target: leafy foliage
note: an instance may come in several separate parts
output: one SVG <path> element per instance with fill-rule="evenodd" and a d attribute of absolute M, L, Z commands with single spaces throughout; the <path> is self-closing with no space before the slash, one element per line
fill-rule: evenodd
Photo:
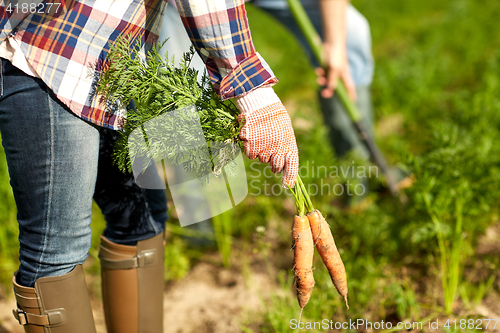
<path fill-rule="evenodd" d="M 404 162 L 416 177 L 416 183 L 404 192 L 409 200 L 403 206 L 372 191 L 359 210 L 340 210 L 335 195 L 316 195 L 312 200 L 326 213 L 347 270 L 351 309 L 346 313 L 326 271 L 315 269 L 316 286 L 311 300 L 303 315 L 304 321 L 328 318 L 341 322 L 361 318 L 373 321 L 396 322 L 407 319 L 417 320 L 429 315 L 445 313 L 442 277 L 447 274 L 451 288 L 457 276 L 459 294 L 452 303 L 453 317 L 474 315 L 478 305 L 497 304 L 500 258 L 497 251 L 487 255 L 474 250 L 486 228 L 498 223 L 500 192 L 500 111 L 500 55 L 498 51 L 500 2 L 487 0 L 479 5 L 474 0 L 412 1 L 388 0 L 384 1 L 354 0 L 353 4 L 371 23 L 376 70 L 372 87 L 378 144 L 391 164 Z M 247 332 L 280 332 L 289 330 L 290 321 L 298 312 L 292 289 L 290 242 L 290 216 L 294 209 L 292 195 L 284 196 L 279 179 L 270 172 L 269 167 L 254 161 L 247 161 L 250 196 L 231 212 L 231 237 L 243 251 L 238 262 L 247 261 L 253 264 L 247 273 L 262 272 L 263 263 L 255 262 L 258 245 L 254 238 L 256 228 L 265 227 L 262 238 L 269 248 L 263 256 L 279 273 L 270 276 L 276 280 L 273 292 L 264 295 L 266 306 L 259 317 L 252 313 Z M 339 161 L 330 150 L 316 99 L 315 78 L 297 41 L 269 16 L 248 4 L 247 9 L 256 47 L 280 80 L 276 90 L 291 114 L 295 127 L 302 166 L 351 164 L 353 160 Z M 7 284 L 17 263 L 16 214 L 11 191 L 5 187 L 5 197 L 0 202 L 4 236 L 0 240 L 0 261 L 2 278 Z M 204 254 L 186 253 L 189 248 L 176 240 L 177 234 L 170 234 L 168 241 L 176 248 L 167 248 L 168 265 L 174 267 L 173 279 L 181 277 L 190 265 Z M 327 178 L 302 172 L 303 180 L 310 184 L 345 180 Z M 396 127 L 382 130 L 378 127 L 388 119 L 401 119 Z M 7 184 L 8 175 L 5 164 L 1 164 L 3 183 Z M 104 226 L 104 219 L 94 214 L 93 221 Z M 446 251 L 440 250 L 438 237 L 442 238 Z M 92 247 L 96 254 L 99 242 L 96 237 Z M 431 218 L 431 214 L 438 218 L 438 229 Z M 301 127 L 298 120 L 313 124 Z M 461 218 L 463 222 L 457 233 L 457 223 Z M 170 223 L 177 223 L 172 213 Z M 94 234 L 101 230 L 93 225 Z M 176 258 L 181 251 L 186 257 Z M 446 262 L 440 265 L 443 254 Z"/>

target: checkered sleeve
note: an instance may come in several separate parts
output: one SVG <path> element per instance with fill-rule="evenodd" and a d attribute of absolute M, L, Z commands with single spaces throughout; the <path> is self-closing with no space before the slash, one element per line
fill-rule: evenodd
<path fill-rule="evenodd" d="M 263 58 L 256 52 L 252 41 L 244 4 L 244 0 L 175 0 L 183 23 L 194 46 L 205 63 L 214 88 L 222 100 L 244 95 L 258 87 L 269 86 L 279 82 Z"/>
<path fill-rule="evenodd" d="M 128 35 L 134 43 L 138 40 L 141 44 L 144 53 L 157 41 L 167 0 L 31 0 L 32 3 L 40 3 L 36 10 L 24 10 L 22 6 L 12 7 L 9 1 L 0 1 L 0 43 L 8 37 L 12 37 L 19 46 L 27 62 L 34 71 L 64 104 L 76 115 L 97 125 L 116 129 L 121 127 L 125 118 L 125 110 L 117 105 L 108 108 L 105 102 L 95 91 L 96 83 L 110 47 L 121 35 Z"/>

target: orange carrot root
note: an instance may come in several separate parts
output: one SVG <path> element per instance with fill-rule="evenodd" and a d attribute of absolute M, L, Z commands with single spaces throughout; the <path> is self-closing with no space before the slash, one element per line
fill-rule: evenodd
<path fill-rule="evenodd" d="M 292 234 L 294 254 L 294 258 L 293 267 L 298 301 L 301 309 L 300 315 L 302 314 L 302 310 L 310 299 L 315 282 L 313 277 L 312 268 L 314 249 L 313 239 L 307 216 L 295 216 L 292 227 Z"/>
<path fill-rule="evenodd" d="M 348 289 L 345 268 L 335 243 L 332 233 L 328 224 L 322 215 L 318 210 L 315 210 L 307 215 L 309 221 L 314 243 L 324 263 L 328 270 L 334 285 L 339 293 L 345 300 L 347 308 L 349 309 L 347 298 Z"/>

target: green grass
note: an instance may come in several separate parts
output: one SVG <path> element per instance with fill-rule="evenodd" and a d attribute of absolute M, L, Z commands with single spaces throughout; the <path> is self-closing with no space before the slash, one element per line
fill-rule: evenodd
<path fill-rule="evenodd" d="M 360 0 L 352 2 L 371 22 L 376 70 L 372 88 L 377 129 L 385 120 L 402 119 L 394 131 L 375 132 L 380 147 L 391 163 L 404 165 L 416 175 L 417 183 L 405 192 L 408 203 L 401 205 L 372 193 L 371 203 L 364 211 L 355 213 L 339 210 L 329 197 L 315 197 L 315 205 L 326 213 L 344 260 L 349 282 L 351 311 L 346 312 L 337 307 L 341 304 L 319 262 L 315 269 L 316 287 L 310 302 L 304 310 L 304 320 L 363 318 L 374 320 L 419 320 L 430 314 L 459 314 L 464 307 L 471 308 L 469 296 L 478 292 L 481 300 L 489 292 L 498 292 L 493 283 L 496 278 L 491 272 L 473 284 L 466 279 L 466 272 L 474 271 L 477 258 L 473 255 L 480 234 L 496 220 L 500 180 L 497 142 L 500 134 L 498 61 L 499 55 L 495 44 L 500 38 L 500 32 L 494 28 L 500 9 L 499 2 L 485 1 L 479 6 L 472 1 L 379 1 Z M 304 72 L 312 73 L 302 55 L 283 30 L 255 8 L 248 10 L 256 47 L 268 61 L 281 81 L 294 81 L 300 93 L 291 88 L 279 93 L 283 100 L 291 106 L 295 121 L 302 118 L 313 122 L 312 131 L 296 129 L 302 164 L 313 161 L 319 166 L 346 162 L 336 160 L 327 146 L 325 132 L 315 99 L 314 84 Z M 288 325 L 293 308 L 298 309 L 296 301 L 289 303 L 291 309 L 284 307 L 285 301 L 277 295 L 271 297 L 271 302 L 278 302 L 272 315 L 266 313 L 262 319 L 269 331 L 278 332 Z M 291 62 L 274 62 L 276 49 Z M 280 211 L 279 199 L 267 198 Z M 489 264 L 498 266 L 498 259 L 487 258 Z M 265 29 L 276 31 L 271 41 Z M 291 288 L 292 280 L 289 272 L 287 289 Z M 313 177 L 308 177 L 307 182 L 319 182 Z"/>
<path fill-rule="evenodd" d="M 500 31 L 497 27 L 500 5 L 499 1 L 445 0 L 441 1 L 355 0 L 354 4 L 371 22 L 376 70 L 372 89 L 376 122 L 375 133 L 378 144 L 390 163 L 403 165 L 415 175 L 417 182 L 405 191 L 406 203 L 400 204 L 373 191 L 355 210 L 339 209 L 338 198 L 331 195 L 314 195 L 313 204 L 326 214 L 345 264 L 348 277 L 350 311 L 346 311 L 342 299 L 336 292 L 320 260 L 315 260 L 316 287 L 302 317 L 305 322 L 331 318 L 336 322 L 360 318 L 373 321 L 422 321 L 449 315 L 459 320 L 470 315 L 474 318 L 474 310 L 489 294 L 498 293 L 499 255 L 480 255 L 475 251 L 480 237 L 491 224 L 498 224 L 500 189 L 500 54 L 497 50 L 500 42 Z M 266 176 L 266 167 L 247 161 L 250 196 L 231 212 L 231 225 L 228 229 L 226 215 L 215 223 L 221 257 L 220 266 L 234 264 L 230 259 L 240 251 L 244 254 L 243 276 L 252 274 L 250 263 L 260 258 L 276 284 L 274 293 L 262 296 L 267 307 L 259 313 L 251 316 L 252 323 L 245 324 L 244 332 L 252 332 L 258 322 L 259 332 L 287 332 L 291 318 L 298 318 L 299 308 L 293 292 L 293 274 L 281 259 L 290 257 L 290 231 L 294 206 L 291 194 L 273 195 L 271 190 L 279 188 L 280 177 Z M 256 47 L 280 79 L 276 90 L 293 116 L 302 165 L 309 165 L 309 170 L 302 169 L 305 184 L 341 184 L 345 179 L 306 174 L 313 166 L 360 165 L 364 163 L 350 156 L 339 161 L 330 148 L 316 97 L 315 77 L 300 46 L 288 32 L 264 13 L 248 4 L 249 19 Z M 17 264 L 17 222 L 3 157 L 0 161 L 0 216 L 0 280 L 7 284 Z M 203 258 L 201 251 L 189 250 L 179 229 L 172 225 L 166 255 L 169 281 L 182 278 L 196 261 Z M 96 208 L 93 225 L 95 241 L 90 255 L 95 256 L 103 220 Z M 374 188 L 380 185 L 377 179 L 370 179 Z M 397 124 L 387 129 L 387 124 L 395 120 Z M 218 250 L 214 246 L 206 252 Z"/>
<path fill-rule="evenodd" d="M 12 190 L 9 184 L 9 178 L 5 156 L 3 149 L 0 148 L 0 232 L 0 285 L 5 285 L 9 283 L 15 270 L 17 270 L 19 264 L 18 259 L 19 244 L 17 240 L 19 232 L 16 217 L 17 212 L 13 196 Z"/>

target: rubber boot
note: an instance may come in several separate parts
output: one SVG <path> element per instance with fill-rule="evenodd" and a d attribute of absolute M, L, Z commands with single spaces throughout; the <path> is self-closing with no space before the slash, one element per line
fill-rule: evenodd
<path fill-rule="evenodd" d="M 46 277 L 41 278 L 36 281 L 34 288 L 25 287 L 18 284 L 16 281 L 17 272 L 13 279 L 14 290 L 18 308 L 13 311 L 15 317 L 21 325 L 23 325 L 26 333 L 96 333 L 95 325 L 83 271 L 82 265 L 77 265 L 70 273 L 60 276 Z"/>
<path fill-rule="evenodd" d="M 139 241 L 136 246 L 121 245 L 111 242 L 102 235 L 101 240 L 100 254 L 102 281 L 102 290 L 104 311 L 108 333 L 163 333 L 163 293 L 164 271 L 164 238 L 161 234 L 146 240 Z"/>

